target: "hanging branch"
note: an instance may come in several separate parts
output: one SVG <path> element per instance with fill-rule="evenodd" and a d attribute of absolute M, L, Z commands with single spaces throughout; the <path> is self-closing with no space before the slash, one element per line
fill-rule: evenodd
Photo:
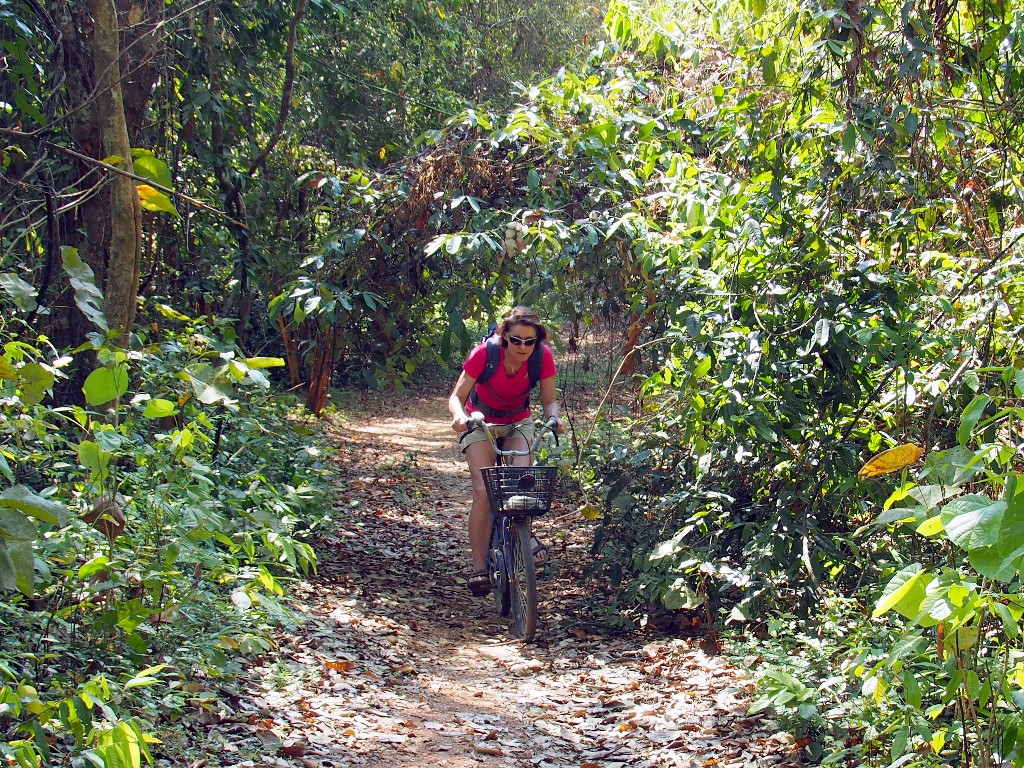
<path fill-rule="evenodd" d="M 264 150 L 250 162 L 247 175 L 252 176 L 263 164 L 282 136 L 287 118 L 290 112 L 295 75 L 295 44 L 297 32 L 297 28 L 306 9 L 307 0 L 297 0 L 295 13 L 290 26 L 285 61 L 285 80 L 282 92 L 280 108 L 276 125 Z"/>

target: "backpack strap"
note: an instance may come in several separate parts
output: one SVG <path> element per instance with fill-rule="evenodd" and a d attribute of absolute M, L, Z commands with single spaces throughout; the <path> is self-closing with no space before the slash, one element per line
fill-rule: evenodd
<path fill-rule="evenodd" d="M 486 348 L 486 355 L 484 368 L 480 375 L 477 379 L 477 383 L 487 383 L 496 371 L 500 361 L 500 338 L 496 335 L 492 334 L 485 340 Z"/>
<path fill-rule="evenodd" d="M 529 387 L 522 405 L 518 407 L 505 409 L 495 409 L 482 403 L 477 395 L 476 386 L 471 391 L 469 400 L 475 408 L 490 417 L 509 418 L 530 407 L 530 398 L 531 392 L 540 379 L 543 357 L 543 341 L 536 345 L 527 362 Z M 497 334 L 493 334 L 486 338 L 486 355 L 484 368 L 475 384 L 486 386 L 497 400 L 502 400 L 487 383 L 492 377 L 496 371 L 500 361 L 501 350 L 500 346 L 501 340 Z"/>
<path fill-rule="evenodd" d="M 528 360 L 528 368 L 529 386 L 531 391 L 536 386 L 540 379 L 543 359 L 543 354 L 544 342 L 541 341 L 537 343 L 533 352 Z"/>

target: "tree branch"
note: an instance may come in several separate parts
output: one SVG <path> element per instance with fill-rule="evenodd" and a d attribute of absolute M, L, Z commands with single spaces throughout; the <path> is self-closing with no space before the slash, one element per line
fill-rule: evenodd
<path fill-rule="evenodd" d="M 168 195 L 173 196 L 201 209 L 214 214 L 237 226 L 243 226 L 242 224 L 224 212 L 185 194 L 163 186 L 147 178 L 97 159 L 84 155 L 69 148 L 58 145 L 51 142 L 44 142 L 47 146 L 59 152 L 75 158 L 81 161 L 148 185 Z"/>
<path fill-rule="evenodd" d="M 289 29 L 287 49 L 285 60 L 285 80 L 282 92 L 280 108 L 277 122 L 266 147 L 250 162 L 247 175 L 252 176 L 262 165 L 281 138 L 290 109 L 295 76 L 295 45 L 297 33 L 297 28 L 306 9 L 307 0 L 296 0 L 295 13 Z"/>

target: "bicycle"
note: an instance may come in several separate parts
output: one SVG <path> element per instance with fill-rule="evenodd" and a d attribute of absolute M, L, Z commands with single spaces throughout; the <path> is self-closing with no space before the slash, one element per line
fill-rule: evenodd
<path fill-rule="evenodd" d="M 468 423 L 473 427 L 483 429 L 496 454 L 496 465 L 481 469 L 491 512 L 491 534 L 487 560 L 492 595 L 498 612 L 503 618 L 511 615 L 516 635 L 526 642 L 533 640 L 537 624 L 536 570 L 531 542 L 531 519 L 549 512 L 557 479 L 557 466 L 516 466 L 505 463 L 515 457 L 532 456 L 546 431 L 554 433 L 558 421 L 553 417 L 540 426 L 531 445 L 525 450 L 505 450 L 489 429 L 500 425 L 487 424 L 482 413 L 474 411 Z"/>

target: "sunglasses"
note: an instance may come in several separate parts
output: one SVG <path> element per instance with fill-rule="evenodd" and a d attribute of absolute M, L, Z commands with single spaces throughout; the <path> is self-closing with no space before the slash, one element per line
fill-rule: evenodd
<path fill-rule="evenodd" d="M 533 347 L 538 341 L 537 337 L 522 338 L 512 334 L 507 334 L 508 339 L 514 346 L 522 346 Z"/>

